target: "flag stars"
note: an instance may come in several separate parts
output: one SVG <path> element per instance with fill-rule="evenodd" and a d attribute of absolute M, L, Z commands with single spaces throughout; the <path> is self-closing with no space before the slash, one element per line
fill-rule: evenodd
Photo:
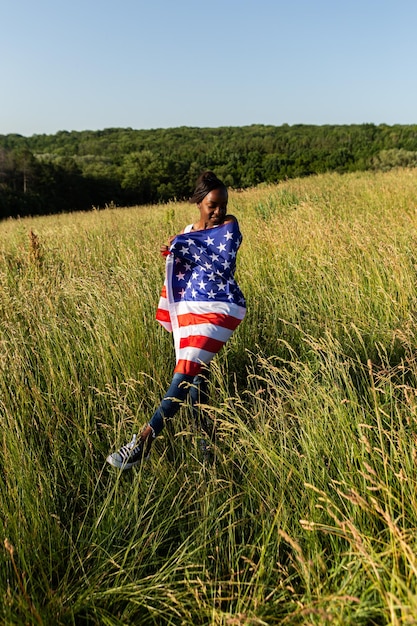
<path fill-rule="evenodd" d="M 233 277 L 236 257 L 240 242 L 239 236 L 234 227 L 225 228 L 221 231 L 214 230 L 186 235 L 175 244 L 174 256 L 175 262 L 172 276 L 173 282 L 174 300 L 184 302 L 188 300 L 199 301 L 209 301 L 218 298 L 223 302 L 238 303 L 241 294 Z"/>

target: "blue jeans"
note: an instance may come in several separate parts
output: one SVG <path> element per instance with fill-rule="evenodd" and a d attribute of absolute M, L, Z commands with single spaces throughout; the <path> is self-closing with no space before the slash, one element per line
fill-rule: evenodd
<path fill-rule="evenodd" d="M 205 422 L 201 416 L 198 404 L 207 404 L 208 398 L 208 389 L 207 370 L 205 372 L 194 377 L 190 375 L 175 373 L 172 379 L 170 386 L 160 404 L 156 410 L 149 423 L 153 430 L 155 438 L 160 433 L 164 427 L 164 420 L 172 418 L 178 411 L 189 394 L 190 397 L 193 416 L 197 424 L 204 428 Z"/>

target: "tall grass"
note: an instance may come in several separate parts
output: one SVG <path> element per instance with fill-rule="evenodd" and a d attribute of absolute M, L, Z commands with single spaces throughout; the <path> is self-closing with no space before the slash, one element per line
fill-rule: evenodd
<path fill-rule="evenodd" d="M 169 381 L 174 362 L 170 336 L 153 321 L 164 272 L 158 245 L 193 219 L 194 209 L 185 204 L 98 211 L 0 223 L 0 392 L 1 448 L 0 525 L 4 547 L 0 552 L 0 620 L 6 624 L 319 624 L 414 624 L 417 620 L 417 506 L 415 469 L 417 452 L 416 269 L 416 170 L 400 170 L 382 174 L 324 175 L 231 194 L 230 210 L 238 216 L 245 239 L 239 257 L 239 281 L 248 301 L 248 316 L 212 366 L 211 403 L 205 409 L 218 426 L 212 461 L 199 458 L 198 438 L 186 407 L 155 444 L 150 461 L 122 475 L 105 464 L 105 456 L 145 424 Z"/>

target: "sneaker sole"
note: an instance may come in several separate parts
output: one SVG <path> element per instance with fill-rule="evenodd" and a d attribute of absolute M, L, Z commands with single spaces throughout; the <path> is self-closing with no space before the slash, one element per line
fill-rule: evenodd
<path fill-rule="evenodd" d="M 126 463 L 121 462 L 116 459 L 111 455 L 110 455 L 106 458 L 106 462 L 113 466 L 114 467 L 121 470 L 126 470 L 138 465 L 143 461 L 144 461 L 148 460 L 149 456 L 145 456 L 142 458 L 134 462 L 124 462 Z"/>

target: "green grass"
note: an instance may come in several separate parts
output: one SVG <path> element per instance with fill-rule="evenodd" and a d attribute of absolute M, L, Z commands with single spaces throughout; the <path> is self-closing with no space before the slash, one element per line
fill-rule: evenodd
<path fill-rule="evenodd" d="M 238 216 L 244 237 L 238 264 L 238 280 L 248 300 L 248 315 L 212 366 L 210 415 L 219 429 L 212 464 L 200 461 L 197 440 L 186 406 L 155 444 L 150 462 L 122 475 L 104 463 L 107 455 L 146 423 L 169 382 L 173 366 L 172 338 L 153 320 L 165 269 L 158 246 L 192 219 L 196 209 L 186 204 L 118 209 L 0 222 L 0 463 L 3 479 L 0 486 L 0 621 L 5 624 L 104 625 L 151 624 L 235 625 L 276 624 L 404 625 L 417 623 L 417 495 L 415 470 L 417 455 L 416 277 L 417 255 L 416 170 L 401 170 L 375 174 L 323 175 L 231 194 L 230 211 Z"/>

